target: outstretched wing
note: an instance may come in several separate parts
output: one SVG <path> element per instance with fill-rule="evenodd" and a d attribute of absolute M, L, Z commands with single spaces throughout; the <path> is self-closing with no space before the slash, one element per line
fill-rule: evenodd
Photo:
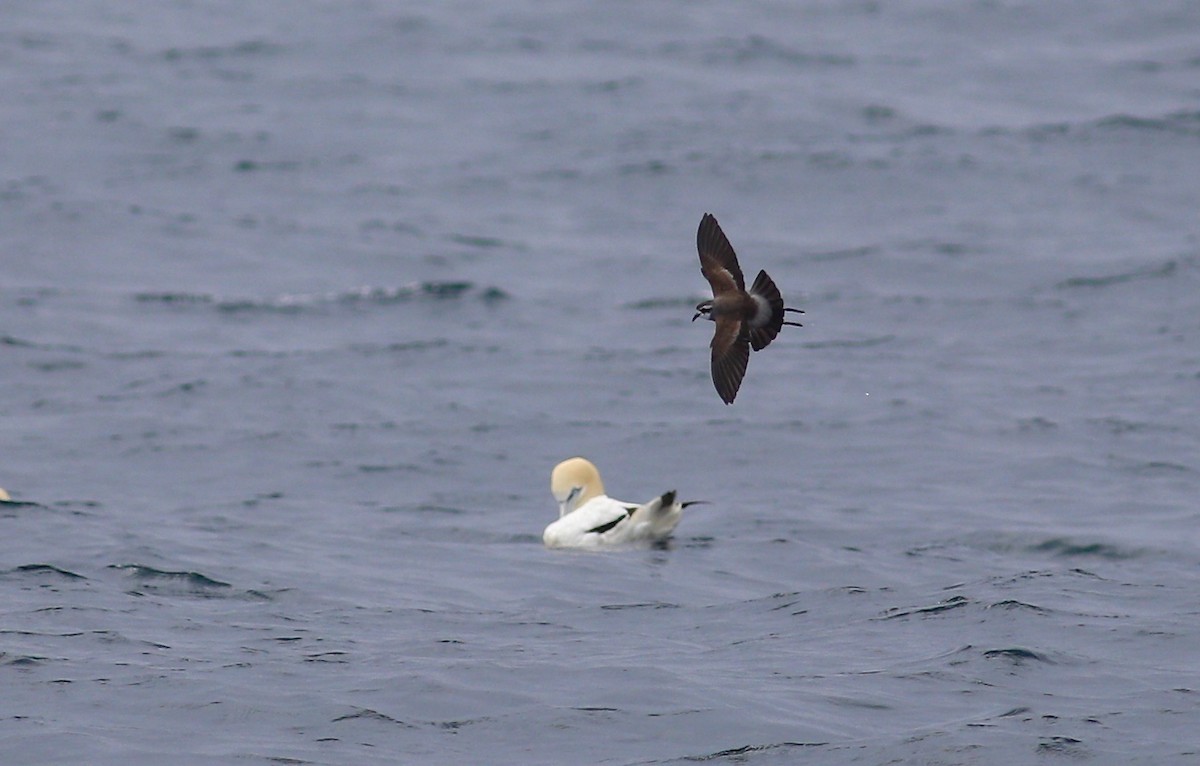
<path fill-rule="evenodd" d="M 733 289 L 744 290 L 744 278 L 733 249 L 716 220 L 711 214 L 705 213 L 699 226 L 697 234 L 697 243 L 702 273 L 711 286 L 715 296 Z"/>
<path fill-rule="evenodd" d="M 711 372 L 715 388 L 723 401 L 728 405 L 734 401 L 747 368 L 749 355 L 749 339 L 742 334 L 742 321 L 729 317 L 724 317 L 717 320 L 715 333 L 712 342 L 712 353 Z"/>

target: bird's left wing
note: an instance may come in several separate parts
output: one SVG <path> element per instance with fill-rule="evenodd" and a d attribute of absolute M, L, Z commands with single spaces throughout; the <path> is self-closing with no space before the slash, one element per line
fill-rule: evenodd
<path fill-rule="evenodd" d="M 747 368 L 749 353 L 749 340 L 742 332 L 742 322 L 725 316 L 716 322 L 716 330 L 712 342 L 711 372 L 715 387 L 723 401 L 727 404 L 733 403 Z"/>

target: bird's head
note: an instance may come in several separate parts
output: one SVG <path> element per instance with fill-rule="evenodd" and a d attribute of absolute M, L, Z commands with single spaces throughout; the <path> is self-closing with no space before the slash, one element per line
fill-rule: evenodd
<path fill-rule="evenodd" d="M 710 299 L 697 304 L 696 308 L 696 312 L 692 319 L 693 323 L 698 317 L 705 316 L 707 319 L 714 320 L 711 313 L 712 309 L 713 301 Z"/>
<path fill-rule="evenodd" d="M 593 498 L 604 494 L 604 488 L 598 470 L 590 461 L 580 457 L 574 457 L 560 463 L 552 470 L 551 490 L 560 508 L 560 517 L 572 512 Z"/>

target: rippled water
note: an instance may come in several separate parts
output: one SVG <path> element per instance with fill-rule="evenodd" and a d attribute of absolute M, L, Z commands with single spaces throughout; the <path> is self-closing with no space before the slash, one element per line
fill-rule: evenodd
<path fill-rule="evenodd" d="M 15 499 L 0 505 L 0 761 L 7 763 L 943 763 L 1194 763 L 1200 756 L 1200 242 L 1200 7 L 1187 3 L 880 3 L 430 4 L 274 2 L 7 3 L 0 10 L 0 483 Z M 722 406 L 708 377 L 709 324 L 688 322 L 706 291 L 693 250 L 701 213 L 718 216 L 749 275 L 764 267 L 806 317 L 754 358 L 735 406 Z M 553 464 L 577 453 L 597 462 L 613 495 L 639 501 L 669 489 L 711 503 L 689 509 L 669 549 L 596 554 L 544 550 L 539 535 L 557 513 L 547 485 Z"/>

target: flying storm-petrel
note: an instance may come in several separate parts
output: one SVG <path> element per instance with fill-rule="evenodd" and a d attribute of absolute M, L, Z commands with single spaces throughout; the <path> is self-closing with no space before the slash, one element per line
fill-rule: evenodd
<path fill-rule="evenodd" d="M 785 307 L 780 291 L 764 270 L 760 270 L 749 291 L 745 290 L 744 278 L 733 249 L 714 216 L 705 213 L 697 231 L 697 243 L 702 273 L 711 286 L 714 297 L 697 305 L 692 321 L 703 315 L 717 324 L 711 344 L 712 351 L 711 372 L 716 391 L 727 405 L 734 401 L 747 368 L 750 347 L 758 351 L 768 346 L 784 325 L 801 326 L 798 322 L 784 321 L 785 312 L 805 313 L 801 310 Z"/>

